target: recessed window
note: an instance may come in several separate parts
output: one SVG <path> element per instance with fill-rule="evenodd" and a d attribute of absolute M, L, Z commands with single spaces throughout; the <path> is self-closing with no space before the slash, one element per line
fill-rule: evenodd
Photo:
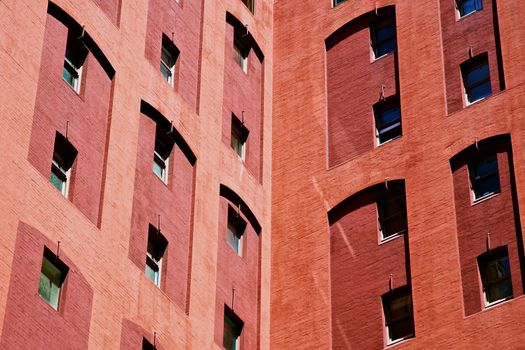
<path fill-rule="evenodd" d="M 69 189 L 71 181 L 71 173 L 74 161 L 77 155 L 76 149 L 72 146 L 70 142 L 57 132 L 56 134 L 51 169 L 50 180 L 51 184 L 55 187 L 67 198 L 69 193 Z"/>
<path fill-rule="evenodd" d="M 153 159 L 153 171 L 166 185 L 168 182 L 169 160 L 173 148 L 174 142 L 173 140 L 167 133 L 163 128 L 157 125 L 156 130 L 155 141 L 155 145 Z"/>
<path fill-rule="evenodd" d="M 249 49 L 246 48 L 238 37 L 236 35 L 234 36 L 233 55 L 234 61 L 239 65 L 244 73 L 248 73 L 248 59 Z"/>
<path fill-rule="evenodd" d="M 154 345 L 151 343 L 145 338 L 143 338 L 142 345 L 142 350 L 156 350 Z"/>
<path fill-rule="evenodd" d="M 374 110 L 377 142 L 379 145 L 394 139 L 402 135 L 401 116 L 401 112 L 398 98 L 394 97 L 380 102 L 374 105 Z"/>
<path fill-rule="evenodd" d="M 472 191 L 473 191 L 474 200 L 478 200 L 500 192 L 500 182 L 499 177 L 497 155 L 494 154 L 479 161 L 473 161 L 469 163 L 469 168 Z"/>
<path fill-rule="evenodd" d="M 337 6 L 342 3 L 348 0 L 333 0 L 333 5 L 334 7 Z"/>
<path fill-rule="evenodd" d="M 81 37 L 82 33 L 69 29 L 68 34 L 62 77 L 78 94 L 80 91 L 80 86 L 82 74 L 82 68 L 88 53 L 87 49 L 83 43 Z"/>
<path fill-rule="evenodd" d="M 482 10 L 483 6 L 482 0 L 456 0 L 456 5 L 459 12 L 459 17 L 463 17 L 477 11 Z"/>
<path fill-rule="evenodd" d="M 243 4 L 249 9 L 251 13 L 254 13 L 254 4 L 255 0 L 242 0 Z"/>
<path fill-rule="evenodd" d="M 56 310 L 58 310 L 61 288 L 68 272 L 68 267 L 61 261 L 46 247 L 44 251 L 41 268 L 39 287 L 38 294 L 43 299 Z"/>
<path fill-rule="evenodd" d="M 461 69 L 467 105 L 474 103 L 487 97 L 491 96 L 492 92 L 491 87 L 490 72 L 487 55 L 483 54 L 467 61 L 461 65 Z"/>
<path fill-rule="evenodd" d="M 407 232 L 406 203 L 404 190 L 397 190 L 391 189 L 383 196 L 378 198 L 377 203 L 379 227 L 382 239 L 386 239 Z"/>
<path fill-rule="evenodd" d="M 510 266 L 507 247 L 505 246 L 490 251 L 478 257 L 478 264 L 482 283 L 486 306 L 512 298 L 513 294 L 511 275 Z"/>
<path fill-rule="evenodd" d="M 228 218 L 226 238 L 228 243 L 235 252 L 240 256 L 242 256 L 242 249 L 243 237 L 246 226 L 246 222 L 234 208 L 228 205 Z"/>
<path fill-rule="evenodd" d="M 236 116 L 232 114 L 231 129 L 231 138 L 230 143 L 232 148 L 243 161 L 246 156 L 246 145 L 249 132 L 245 126 Z"/>
<path fill-rule="evenodd" d="M 242 321 L 230 308 L 225 305 L 224 319 L 223 342 L 223 347 L 227 350 L 240 350 L 241 348 L 240 343 L 242 330 L 244 325 Z"/>
<path fill-rule="evenodd" d="M 148 236 L 146 259 L 145 273 L 152 281 L 156 286 L 160 287 L 161 282 L 162 266 L 162 262 L 165 251 L 168 243 L 166 239 L 159 230 L 152 225 L 149 225 Z"/>
<path fill-rule="evenodd" d="M 409 338 L 413 337 L 415 333 L 414 329 L 413 310 L 411 293 L 410 289 L 405 287 L 401 289 L 393 291 L 384 295 L 382 299 L 388 340 L 388 344 L 390 344 Z"/>
<path fill-rule="evenodd" d="M 171 40 L 169 40 L 167 36 L 163 34 L 162 38 L 162 42 L 160 64 L 160 71 L 163 78 L 167 81 L 170 86 L 173 86 L 174 82 L 175 69 L 175 65 L 179 55 L 179 51 Z"/>
<path fill-rule="evenodd" d="M 377 59 L 392 52 L 396 50 L 396 27 L 395 22 L 393 18 L 388 18 L 388 19 L 372 24 L 370 31 L 371 31 L 371 39 L 372 47 L 375 59 Z"/>

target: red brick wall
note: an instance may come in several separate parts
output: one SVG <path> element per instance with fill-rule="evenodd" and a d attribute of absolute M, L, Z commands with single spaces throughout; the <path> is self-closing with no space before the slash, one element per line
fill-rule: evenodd
<path fill-rule="evenodd" d="M 227 22 L 226 26 L 224 74 L 224 89 L 223 112 L 222 137 L 223 141 L 230 147 L 231 135 L 231 126 L 232 112 L 240 121 L 244 110 L 244 124 L 249 131 L 249 135 L 246 143 L 245 166 L 256 179 L 260 181 L 262 162 L 261 163 L 262 140 L 262 100 L 264 63 L 260 61 L 252 48 L 248 56 L 248 72 L 246 75 L 233 57 L 234 27 Z"/>
<path fill-rule="evenodd" d="M 93 223 L 98 224 L 99 210 L 102 191 L 102 183 L 106 146 L 106 136 L 110 103 L 112 82 L 93 55 L 89 54 L 83 67 L 80 94 L 76 93 L 62 78 L 62 74 L 68 31 L 66 27 L 54 17 L 47 15 L 42 58 L 29 151 L 28 160 L 46 179 L 49 179 L 56 131 L 65 136 L 67 120 L 69 122 L 68 139 L 78 152 L 72 171 L 72 179 L 69 189 L 68 199 L 74 203 Z"/>
<path fill-rule="evenodd" d="M 484 300 L 478 266 L 477 257 L 486 252 L 488 233 L 490 233 L 490 245 L 491 249 L 507 245 L 511 268 L 513 292 L 514 298 L 524 293 L 523 289 L 520 264 L 523 252 L 521 230 L 515 221 L 515 215 L 519 215 L 518 208 L 514 206 L 513 192 L 515 186 L 513 177 L 511 175 L 512 171 L 511 153 L 509 139 L 501 137 L 479 143 L 480 151 L 472 146 L 452 161 L 452 165 L 458 241 L 459 256 L 461 267 L 462 284 L 465 314 L 469 315 L 481 311 L 484 307 Z M 498 165 L 501 193 L 472 205 L 470 182 L 467 167 L 467 160 L 492 154 L 497 151 Z"/>
<path fill-rule="evenodd" d="M 70 268 L 60 292 L 59 311 L 54 310 L 38 293 L 44 247 L 48 247 L 53 253 L 57 253 L 57 243 L 49 241 L 45 235 L 27 224 L 19 222 L 15 248 L 13 259 L 13 268 L 9 282 L 4 324 L 0 345 L 1 349 L 87 349 L 88 343 L 93 297 L 93 291 L 81 272 L 68 257 L 68 246 L 60 245 L 59 258 Z"/>
<path fill-rule="evenodd" d="M 149 2 L 146 38 L 145 56 L 158 74 L 159 84 L 163 83 L 167 89 L 172 89 L 167 83 L 162 81 L 162 77 L 160 73 L 160 59 L 163 33 L 171 40 L 173 34 L 173 41 L 180 53 L 175 66 L 174 85 L 173 89 L 192 107 L 197 109 L 198 97 L 198 83 L 200 67 L 201 18 L 202 14 L 202 1 L 181 0 L 178 4 L 175 0 L 153 0 Z"/>
<path fill-rule="evenodd" d="M 374 148 L 375 142 L 375 126 L 373 110 L 373 105 L 380 101 L 381 88 L 384 84 L 384 98 L 397 94 L 397 81 L 395 72 L 396 60 L 396 52 L 392 53 L 375 61 L 371 49 L 369 23 L 377 19 L 375 12 L 366 14 L 348 23 L 330 36 L 326 41 L 327 89 L 328 127 L 328 150 L 329 166 L 340 164 Z M 377 10 L 381 17 L 395 16 L 393 8 Z"/>
<path fill-rule="evenodd" d="M 410 278 L 406 275 L 410 268 L 407 264 L 407 253 L 404 248 L 408 246 L 407 234 L 382 242 L 378 228 L 378 219 L 376 198 L 387 193 L 384 183 L 379 185 L 366 189 L 345 200 L 335 211 L 330 212 L 330 275 L 332 331 L 332 344 L 334 349 L 382 349 L 384 342 L 384 321 L 381 296 L 393 289 L 410 284 Z M 390 182 L 389 188 L 404 186 L 400 183 Z M 392 274 L 392 286 L 390 286 L 390 274 Z"/>
<path fill-rule="evenodd" d="M 191 248 L 191 230 L 193 195 L 194 168 L 181 150 L 180 146 L 175 144 L 169 159 L 168 183 L 167 185 L 152 171 L 155 139 L 156 122 L 142 112 L 139 124 L 139 142 L 137 151 L 136 180 L 134 192 L 132 221 L 129 250 L 129 257 L 143 272 L 145 267 L 149 224 L 157 227 L 159 214 L 161 232 L 168 241 L 168 245 L 163 257 L 163 266 L 161 276 L 161 289 L 183 310 L 187 310 L 187 297 L 189 278 L 189 259 Z"/>
<path fill-rule="evenodd" d="M 114 24 L 118 26 L 120 21 L 120 15 L 121 1 L 123 0 L 93 0 L 110 19 Z"/>
<path fill-rule="evenodd" d="M 440 9 L 444 65 L 446 80 L 447 113 L 452 113 L 460 109 L 465 105 L 463 82 L 459 65 L 469 59 L 469 47 L 471 47 L 473 56 L 486 52 L 488 53 L 488 61 L 490 69 L 491 86 L 493 95 L 500 91 L 500 79 L 498 71 L 498 65 L 503 63 L 498 62 L 498 54 L 496 44 L 496 34 L 498 29 L 495 25 L 493 19 L 493 0 L 483 0 L 483 9 L 459 19 L 459 14 L 456 9 L 454 0 L 440 0 Z"/>
<path fill-rule="evenodd" d="M 224 322 L 224 305 L 228 305 L 244 323 L 241 338 L 241 349 L 257 349 L 259 342 L 259 300 L 260 272 L 259 268 L 260 250 L 260 238 L 242 211 L 240 213 L 241 218 L 247 223 L 243 238 L 242 256 L 238 255 L 230 246 L 226 240 L 226 236 L 228 213 L 228 204 L 237 209 L 237 205 L 230 202 L 222 196 L 220 200 L 217 269 L 217 284 L 215 318 L 215 342 L 222 347 Z M 232 306 L 232 291 L 235 287 L 235 293 Z"/>
<path fill-rule="evenodd" d="M 154 335 L 152 331 L 145 330 L 139 325 L 127 319 L 122 319 L 122 329 L 120 345 L 120 350 L 138 349 L 142 349 L 142 343 L 144 338 L 153 345 L 154 344 L 157 350 L 162 350 L 166 349 L 162 345 L 162 337 L 160 334 Z"/>

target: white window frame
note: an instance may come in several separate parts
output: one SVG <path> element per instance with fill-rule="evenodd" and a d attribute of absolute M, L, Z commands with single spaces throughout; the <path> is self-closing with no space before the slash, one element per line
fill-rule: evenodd
<path fill-rule="evenodd" d="M 162 268 L 162 264 L 163 258 L 162 256 L 159 260 L 154 259 L 150 252 L 147 251 L 146 254 L 147 259 L 146 262 L 146 270 L 148 267 L 148 259 L 149 259 L 156 265 L 157 269 L 156 279 L 151 281 L 159 288 L 161 287 Z"/>
<path fill-rule="evenodd" d="M 68 65 L 76 72 L 77 76 L 76 78 L 74 77 L 73 85 L 69 84 L 69 82 L 65 79 L 63 75 L 62 76 L 63 80 L 72 88 L 77 94 L 80 93 L 80 89 L 82 77 L 83 66 L 78 67 L 80 68 L 75 67 L 70 60 L 66 57 L 64 57 L 64 62 Z M 64 69 L 68 70 L 64 66 L 63 70 Z"/>
<path fill-rule="evenodd" d="M 71 167 L 67 170 L 65 170 L 59 166 L 55 159 L 53 159 L 52 162 L 52 172 L 54 168 L 63 178 L 65 178 L 62 183 L 64 184 L 61 191 L 62 195 L 67 198 L 68 197 L 70 180 L 71 176 Z"/>
<path fill-rule="evenodd" d="M 154 171 L 153 171 L 156 176 L 160 179 L 167 185 L 168 183 L 169 163 L 169 159 L 170 159 L 169 155 L 165 160 L 155 149 L 154 151 L 154 163 L 158 165 L 161 169 L 161 175 L 158 174 Z M 162 161 L 162 165 L 157 162 L 157 158 L 161 163 Z"/>
<path fill-rule="evenodd" d="M 163 54 L 169 55 L 169 56 L 173 61 L 174 59 L 173 55 L 166 47 L 162 46 L 161 51 L 160 64 L 166 68 L 170 73 L 170 75 L 167 80 L 165 79 L 170 86 L 173 87 L 174 83 L 174 79 L 175 67 L 176 62 L 173 62 L 173 65 L 170 67 L 167 62 L 166 63 L 163 59 Z"/>

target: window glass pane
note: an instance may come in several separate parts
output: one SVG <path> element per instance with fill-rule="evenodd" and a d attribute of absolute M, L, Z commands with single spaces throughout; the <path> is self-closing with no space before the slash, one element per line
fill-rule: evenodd
<path fill-rule="evenodd" d="M 404 319 L 393 323 L 389 325 L 389 337 L 392 341 L 406 338 L 414 334 L 414 322 L 412 317 L 408 317 Z"/>
<path fill-rule="evenodd" d="M 376 42 L 382 42 L 388 39 L 395 37 L 395 27 L 394 23 L 389 23 L 379 27 L 376 31 Z"/>
<path fill-rule="evenodd" d="M 227 235 L 227 241 L 228 243 L 233 249 L 236 253 L 239 253 L 240 238 L 237 233 L 237 231 L 233 224 L 229 223 L 228 222 Z"/>
<path fill-rule="evenodd" d="M 51 184 L 61 192 L 63 192 L 65 184 L 65 182 L 62 178 L 61 175 L 56 169 L 52 168 L 50 179 Z"/>
<path fill-rule="evenodd" d="M 380 57 L 389 53 L 395 50 L 396 50 L 396 42 L 395 37 L 391 39 L 383 42 L 377 45 L 377 48 L 376 57 Z"/>
<path fill-rule="evenodd" d="M 500 184 L 498 174 L 491 176 L 478 181 L 477 186 L 477 192 L 476 197 L 481 197 L 500 192 Z"/>
<path fill-rule="evenodd" d="M 161 53 L 161 60 L 169 70 L 174 64 L 173 56 L 170 53 L 165 47 L 163 47 Z"/>
<path fill-rule="evenodd" d="M 223 341 L 223 345 L 225 349 L 232 350 L 238 350 L 239 339 L 242 331 L 242 325 L 238 324 L 227 315 L 225 313 L 224 320 Z"/>
<path fill-rule="evenodd" d="M 57 309 L 58 305 L 58 300 L 61 281 L 61 271 L 46 258 L 44 256 L 42 263 L 40 278 L 39 289 L 38 294 L 45 300 L 54 308 Z"/>
<path fill-rule="evenodd" d="M 510 277 L 510 267 L 508 257 L 504 257 L 496 260 L 491 261 L 487 264 L 486 275 L 485 277 L 486 283 L 490 284 L 501 280 Z"/>
<path fill-rule="evenodd" d="M 157 285 L 159 285 L 159 270 L 157 265 L 153 260 L 148 257 L 146 262 L 145 273 L 147 276 L 152 281 Z"/>
<path fill-rule="evenodd" d="M 467 83 L 469 86 L 479 82 L 485 80 L 489 79 L 490 75 L 489 67 L 487 63 L 475 67 L 467 72 Z"/>
<path fill-rule="evenodd" d="M 496 154 L 476 164 L 475 170 L 476 172 L 476 177 L 481 177 L 498 172 L 498 166 Z"/>
<path fill-rule="evenodd" d="M 400 108 L 396 106 L 385 110 L 380 113 L 380 120 L 382 125 L 390 124 L 391 123 L 400 119 Z"/>
<path fill-rule="evenodd" d="M 512 297 L 513 293 L 512 288 L 512 283 L 510 279 L 508 279 L 489 286 L 486 292 L 487 302 L 491 303 L 494 302 Z"/>
<path fill-rule="evenodd" d="M 161 74 L 166 81 L 171 84 L 172 78 L 172 73 L 171 69 L 162 62 L 160 64 L 160 70 Z"/>
<path fill-rule="evenodd" d="M 482 8 L 482 0 L 466 0 L 461 3 L 459 7 L 460 11 L 460 15 L 463 16 L 467 15 L 475 11 L 483 9 Z"/>

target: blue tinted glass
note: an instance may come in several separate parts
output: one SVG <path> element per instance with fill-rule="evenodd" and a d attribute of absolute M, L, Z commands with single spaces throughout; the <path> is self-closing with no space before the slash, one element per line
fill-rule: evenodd
<path fill-rule="evenodd" d="M 483 65 L 477 66 L 473 69 L 469 70 L 466 75 L 467 85 L 472 85 L 476 83 L 490 78 L 490 73 L 488 63 L 484 63 Z"/>
<path fill-rule="evenodd" d="M 479 181 L 477 185 L 477 190 L 476 197 L 478 198 L 486 196 L 491 194 L 500 192 L 500 185 L 499 178 L 496 173 L 496 175 L 491 176 Z"/>
<path fill-rule="evenodd" d="M 385 125 L 393 122 L 399 120 L 400 116 L 400 111 L 399 107 L 393 107 L 395 108 L 388 109 L 382 112 L 381 111 L 380 118 L 381 124 Z"/>
<path fill-rule="evenodd" d="M 479 100 L 485 97 L 490 96 L 491 96 L 491 88 L 490 81 L 488 81 L 474 88 L 469 90 L 467 94 L 468 100 L 471 103 Z"/>
<path fill-rule="evenodd" d="M 476 11 L 482 9 L 482 0 L 467 0 L 462 2 L 459 8 L 460 12 L 460 16 L 464 16 Z"/>
<path fill-rule="evenodd" d="M 393 38 L 389 40 L 377 45 L 376 50 L 376 57 L 379 57 L 387 54 L 395 50 L 396 50 L 396 42 L 395 38 Z"/>
<path fill-rule="evenodd" d="M 476 164 L 475 169 L 476 174 L 475 175 L 476 177 L 480 177 L 493 173 L 497 173 L 498 171 L 498 166 L 497 159 L 496 155 L 494 155 L 489 158 Z"/>
<path fill-rule="evenodd" d="M 384 40 L 390 37 L 395 37 L 395 27 L 394 23 L 390 23 L 378 28 L 376 31 L 376 41 L 379 42 Z"/>

